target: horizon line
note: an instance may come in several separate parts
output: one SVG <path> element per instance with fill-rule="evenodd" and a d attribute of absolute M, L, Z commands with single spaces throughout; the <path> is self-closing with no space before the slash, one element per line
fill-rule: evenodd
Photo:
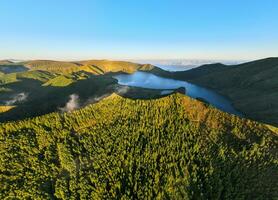
<path fill-rule="evenodd" d="M 275 56 L 269 56 L 269 57 L 249 58 L 234 59 L 232 58 L 103 58 L 95 57 L 97 58 L 90 57 L 92 58 L 68 59 L 50 58 L 29 58 L 31 59 L 25 58 L 1 58 L 0 61 L 12 61 L 10 62 L 17 61 L 21 62 L 28 61 L 36 61 L 40 60 L 49 61 L 56 61 L 67 62 L 65 61 L 71 62 L 78 61 L 97 60 L 101 60 L 120 61 L 242 61 L 259 60 L 271 58 L 278 58 Z"/>

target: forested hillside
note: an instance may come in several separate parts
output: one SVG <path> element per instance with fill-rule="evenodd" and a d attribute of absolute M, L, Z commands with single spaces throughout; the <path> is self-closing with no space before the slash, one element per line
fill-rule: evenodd
<path fill-rule="evenodd" d="M 230 98 L 236 108 L 251 118 L 260 121 L 278 126 L 278 58 L 268 58 L 264 59 L 237 65 L 229 66 L 221 64 L 217 64 L 205 65 L 188 71 L 166 74 L 165 76 L 177 79 L 190 81 L 205 87 L 209 87 Z"/>
<path fill-rule="evenodd" d="M 100 102 L 69 113 L 54 113 L 22 121 L 0 124 L 0 183 L 0 199 L 274 199 L 278 196 L 277 173 L 277 129 L 221 112 L 207 105 L 182 95 L 176 94 L 156 100 L 129 100 L 113 94 Z"/>

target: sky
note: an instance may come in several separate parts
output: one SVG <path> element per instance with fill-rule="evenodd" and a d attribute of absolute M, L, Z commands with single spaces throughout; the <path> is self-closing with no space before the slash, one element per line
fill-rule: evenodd
<path fill-rule="evenodd" d="M 272 0 L 78 0 L 49 0 L 45 1 L 25 0 L 0 0 L 0 59 L 45 59 L 68 60 L 97 59 L 227 59 L 231 60 L 254 59 L 278 56 L 278 0 Z"/>

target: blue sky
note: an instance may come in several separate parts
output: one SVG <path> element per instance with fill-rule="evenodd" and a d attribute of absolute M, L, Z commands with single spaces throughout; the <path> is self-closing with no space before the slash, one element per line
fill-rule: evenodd
<path fill-rule="evenodd" d="M 255 59 L 273 56 L 278 56 L 278 0 L 272 0 L 79 0 L 49 0 L 45 1 L 23 0 L 1 0 L 0 5 L 0 59 L 10 58 L 21 59 L 54 59 L 63 60 L 100 59 L 224 59 Z"/>

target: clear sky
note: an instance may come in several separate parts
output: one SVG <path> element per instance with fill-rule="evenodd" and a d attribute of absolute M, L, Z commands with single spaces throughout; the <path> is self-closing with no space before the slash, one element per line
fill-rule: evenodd
<path fill-rule="evenodd" d="M 205 59 L 254 59 L 273 56 L 278 56 L 278 0 L 44 0 L 0 0 L 0 59 L 47 59 L 70 60 L 101 58 L 110 59 Z"/>

